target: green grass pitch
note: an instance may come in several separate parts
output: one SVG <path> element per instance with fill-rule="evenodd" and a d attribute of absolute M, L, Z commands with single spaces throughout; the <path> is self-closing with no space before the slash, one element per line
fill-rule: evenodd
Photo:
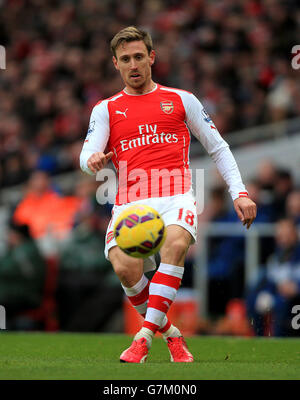
<path fill-rule="evenodd" d="M 20 333 L 2 332 L 0 334 L 0 379 L 28 380 L 35 379 L 55 379 L 78 380 L 84 379 L 101 380 L 163 380 L 218 380 L 259 379 L 273 380 L 288 379 L 300 379 L 300 339 L 296 338 L 283 339 L 265 338 L 202 337 L 197 336 L 186 339 L 195 359 L 194 363 L 188 364 L 171 363 L 166 345 L 160 337 L 155 338 L 147 362 L 143 364 L 128 364 L 119 362 L 119 354 L 130 345 L 132 338 L 128 336 L 119 334 Z"/>

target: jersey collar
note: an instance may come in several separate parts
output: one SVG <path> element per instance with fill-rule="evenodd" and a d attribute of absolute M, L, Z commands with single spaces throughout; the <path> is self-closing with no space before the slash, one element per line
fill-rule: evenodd
<path fill-rule="evenodd" d="M 127 90 L 124 87 L 123 91 L 126 95 L 131 96 L 142 96 L 150 94 L 157 90 L 158 86 L 155 82 L 155 87 L 150 91 L 146 93 L 142 94 L 131 94 L 125 91 Z"/>

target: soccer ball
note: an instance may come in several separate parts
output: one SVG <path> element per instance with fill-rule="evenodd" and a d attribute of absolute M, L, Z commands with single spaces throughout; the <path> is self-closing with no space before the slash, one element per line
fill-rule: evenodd
<path fill-rule="evenodd" d="M 165 241 L 166 235 L 166 231 L 164 223 L 161 217 L 157 211 L 151 207 L 146 205 L 134 205 L 125 209 L 119 216 L 114 226 L 114 236 L 119 247 L 122 251 L 131 256 L 137 258 L 146 258 L 158 252 Z"/>

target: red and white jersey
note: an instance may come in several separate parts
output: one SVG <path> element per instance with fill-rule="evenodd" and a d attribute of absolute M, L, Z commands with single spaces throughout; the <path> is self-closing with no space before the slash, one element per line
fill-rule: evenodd
<path fill-rule="evenodd" d="M 139 193 L 139 198 L 158 197 L 164 196 L 164 181 L 160 178 L 158 188 L 153 185 L 155 171 L 168 171 L 172 177 L 170 181 L 171 185 L 168 195 L 173 195 L 186 192 L 190 189 L 191 183 L 189 165 L 190 132 L 199 140 L 216 163 L 219 170 L 228 185 L 233 200 L 238 197 L 240 193 L 246 193 L 239 171 L 228 145 L 221 136 L 200 102 L 193 94 L 183 90 L 166 87 L 157 84 L 152 91 L 142 95 L 135 95 L 129 94 L 124 90 L 112 97 L 101 101 L 95 105 L 91 114 L 89 129 L 80 157 L 80 164 L 83 171 L 92 174 L 87 165 L 87 161 L 92 154 L 97 152 L 112 151 L 114 155 L 112 161 L 119 175 L 119 187 L 116 199 L 116 204 L 121 204 L 129 202 L 127 195 L 131 187 L 137 183 L 146 182 L 143 193 Z M 175 179 L 180 177 L 185 179 Z"/>

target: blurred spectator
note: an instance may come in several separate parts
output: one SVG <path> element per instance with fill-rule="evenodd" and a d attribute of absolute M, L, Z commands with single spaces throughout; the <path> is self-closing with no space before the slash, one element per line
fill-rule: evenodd
<path fill-rule="evenodd" d="M 265 159 L 258 165 L 257 174 L 256 180 L 260 188 L 260 200 L 262 204 L 271 204 L 274 200 L 274 190 L 276 178 L 276 166 L 271 160 Z"/>
<path fill-rule="evenodd" d="M 226 308 L 225 315 L 216 321 L 216 322 L 211 329 L 210 333 L 214 335 L 222 335 L 249 336 L 253 336 L 252 330 L 247 317 L 247 312 L 245 304 L 242 299 L 232 299 L 227 302 Z"/>
<path fill-rule="evenodd" d="M 266 269 L 261 271 L 261 274 L 255 287 L 249 294 L 247 298 L 248 310 L 249 319 L 253 322 L 255 333 L 258 335 L 263 335 L 267 333 L 267 329 L 270 329 L 270 334 L 277 336 L 285 336 L 293 334 L 291 327 L 291 311 L 294 304 L 299 304 L 300 298 L 300 244 L 296 226 L 292 220 L 287 219 L 283 219 L 277 222 L 276 231 L 276 251 L 267 262 Z M 271 316 L 270 327 L 266 326 L 267 316 L 270 312 Z"/>
<path fill-rule="evenodd" d="M 51 186 L 51 183 L 48 174 L 42 171 L 36 171 L 30 176 L 25 189 L 24 197 L 17 206 L 14 215 L 14 221 L 20 224 L 27 224 L 33 237 L 38 238 L 42 236 L 46 233 L 49 223 L 50 225 L 54 216 L 57 202 L 59 195 Z"/>
<path fill-rule="evenodd" d="M 209 289 L 209 312 L 214 315 L 219 315 L 224 313 L 227 302 L 234 297 L 241 297 L 243 293 L 244 280 L 243 271 L 244 249 L 244 240 L 243 236 L 223 236 L 210 236 L 208 242 L 208 267 Z M 212 189 L 209 202 L 210 222 L 221 222 L 226 223 L 239 221 L 235 213 L 232 209 L 228 211 L 226 200 L 226 193 L 224 187 L 217 187 Z"/>
<path fill-rule="evenodd" d="M 106 325 L 114 315 L 122 307 L 123 291 L 112 269 L 110 262 L 106 260 L 104 255 L 105 235 L 105 229 L 99 217 L 95 214 L 87 213 L 80 214 L 80 219 L 68 242 L 64 243 L 60 256 L 60 268 L 57 294 L 59 313 L 59 317 L 61 329 L 71 331 L 100 331 L 104 330 Z"/>
<path fill-rule="evenodd" d="M 274 222 L 276 219 L 276 214 L 275 209 L 273 204 L 266 201 L 262 202 L 266 199 L 262 198 L 264 194 L 260 184 L 257 179 L 254 179 L 249 182 L 246 185 L 249 196 L 256 203 L 257 207 L 257 216 L 254 222 Z"/>
<path fill-rule="evenodd" d="M 271 199 L 266 193 L 266 192 L 260 189 L 261 187 L 259 181 L 254 179 L 246 184 L 246 185 L 250 198 L 256 203 L 257 207 L 257 215 L 254 223 L 273 223 L 277 220 L 277 216 L 275 210 L 274 204 L 270 201 Z M 260 264 L 264 264 L 268 258 L 274 251 L 274 240 L 273 236 L 264 236 L 259 239 L 259 254 L 258 259 Z"/>
<path fill-rule="evenodd" d="M 292 174 L 290 171 L 283 169 L 278 169 L 276 174 L 275 189 L 274 206 L 277 219 L 283 218 L 285 216 L 286 208 L 286 199 L 289 194 L 293 189 L 294 184 Z"/>
<path fill-rule="evenodd" d="M 20 224 L 28 224 L 31 233 L 34 238 L 40 238 L 49 233 L 57 239 L 66 237 L 72 229 L 75 215 L 82 205 L 83 199 L 75 196 L 61 196 L 54 190 L 47 173 L 42 171 L 34 171 L 31 175 L 27 184 L 23 200 L 18 204 L 14 213 L 14 220 Z"/>
<path fill-rule="evenodd" d="M 6 186 L 11 186 L 19 184 L 24 182 L 28 177 L 28 173 L 24 170 L 22 157 L 20 157 L 20 154 L 16 153 L 7 157 L 4 164 L 5 176 L 3 176 L 3 185 Z"/>
<path fill-rule="evenodd" d="M 95 181 L 94 177 L 87 177 L 85 176 L 81 178 L 75 185 L 72 196 L 74 196 L 79 199 L 80 199 L 81 203 L 80 207 L 77 211 L 74 218 L 74 225 L 76 226 L 80 221 L 82 216 L 84 217 L 87 213 L 91 213 L 93 212 L 101 217 L 100 221 L 101 223 L 101 230 L 106 229 L 111 217 L 111 212 L 112 204 L 107 204 L 101 205 L 97 202 L 97 198 L 95 194 L 97 194 L 97 190 L 100 186 L 98 181 Z"/>
<path fill-rule="evenodd" d="M 7 249 L 6 253 L 0 258 L 0 303 L 6 307 L 7 329 L 30 329 L 37 328 L 31 320 L 24 318 L 21 314 L 30 309 L 36 308 L 41 304 L 45 282 L 46 268 L 45 263 L 34 241 L 31 236 L 27 225 L 18 225 L 11 223 L 8 230 Z"/>
<path fill-rule="evenodd" d="M 291 192 L 290 192 L 286 200 L 286 216 L 293 220 L 298 227 L 300 226 L 300 190 L 295 190 Z"/>

